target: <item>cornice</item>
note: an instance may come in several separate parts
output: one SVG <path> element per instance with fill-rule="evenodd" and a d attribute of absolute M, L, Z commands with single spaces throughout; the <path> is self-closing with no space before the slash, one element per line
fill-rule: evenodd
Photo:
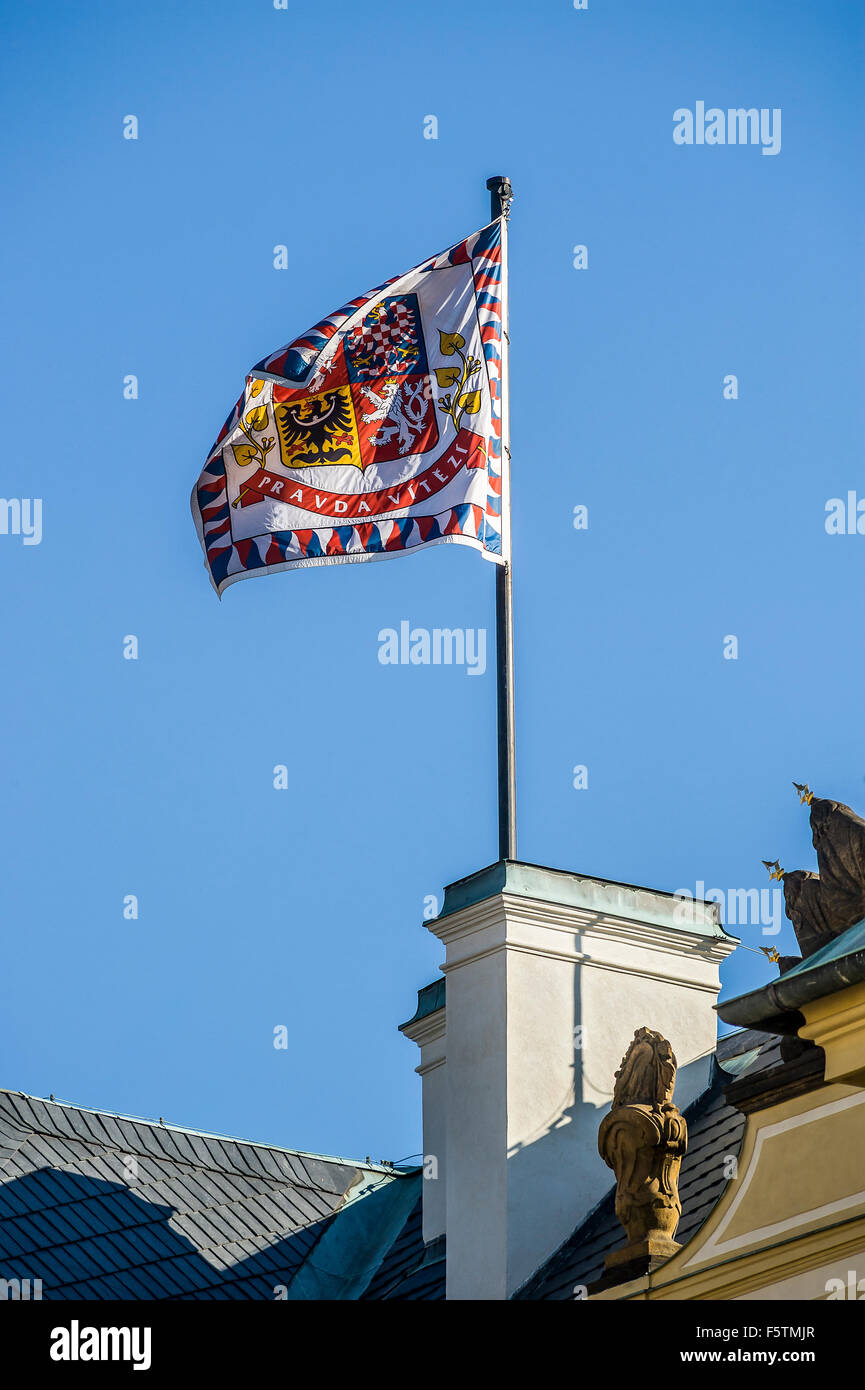
<path fill-rule="evenodd" d="M 574 938 L 588 938 L 586 944 L 603 941 L 627 945 L 655 956 L 676 957 L 684 961 L 719 965 L 737 944 L 734 938 L 707 937 L 701 933 L 644 923 L 634 919 L 605 916 L 580 908 L 515 895 L 504 892 L 426 924 L 429 930 L 448 948 L 461 942 L 465 953 L 442 968 L 445 974 L 472 962 L 505 951 L 544 956 L 620 973 L 641 975 L 678 982 L 686 978 L 689 985 L 717 995 L 717 984 L 695 982 L 690 974 L 684 977 L 670 971 L 657 969 L 644 960 L 638 964 L 603 959 L 574 944 Z M 550 933 L 549 943 L 541 944 L 528 938 L 530 932 Z M 479 938 L 475 950 L 469 944 L 473 936 Z M 557 939 L 563 936 L 569 937 L 567 945 Z"/>
<path fill-rule="evenodd" d="M 402 1025 L 400 1030 L 403 1034 L 422 1048 L 445 1037 L 446 1028 L 446 1007 L 442 1007 L 434 1012 L 415 1021 Z"/>

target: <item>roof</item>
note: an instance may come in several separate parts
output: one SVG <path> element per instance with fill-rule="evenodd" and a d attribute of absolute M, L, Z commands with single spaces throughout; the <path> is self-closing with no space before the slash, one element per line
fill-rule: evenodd
<path fill-rule="evenodd" d="M 422 1200 L 419 1196 L 402 1230 L 390 1249 L 362 1298 L 385 1300 L 444 1300 L 446 1286 L 445 1241 L 444 1236 L 424 1247 L 422 1232 Z"/>
<path fill-rule="evenodd" d="M 304 1297 L 356 1298 L 364 1290 L 405 1224 L 407 1211 L 417 1203 L 418 1174 L 213 1135 L 0 1090 L 0 1279 L 42 1279 L 42 1299 L 264 1299 Z"/>
<path fill-rule="evenodd" d="M 832 994 L 865 980 L 865 918 L 851 926 L 790 969 L 760 988 L 715 1006 L 720 1017 L 726 1022 L 743 1026 L 758 1026 L 780 1032 L 793 1032 L 803 1020 L 798 1011 L 809 1002 Z"/>
<path fill-rule="evenodd" d="M 399 1025 L 401 1031 L 444 1008 L 446 1001 L 446 980 L 443 976 L 418 991 L 416 1011 L 412 1017 L 405 1022 Z"/>
<path fill-rule="evenodd" d="M 784 977 L 787 981 L 792 977 L 801 976 L 831 962 L 844 961 L 849 957 L 858 957 L 865 949 L 865 918 L 847 928 L 838 936 L 831 938 L 828 942 L 792 968 L 784 973 Z M 849 981 L 854 984 L 859 981 Z"/>
<path fill-rule="evenodd" d="M 0 1279 L 42 1279 L 44 1299 L 140 1299 L 439 1300 L 445 1298 L 445 1241 L 422 1242 L 421 1170 L 401 1170 L 218 1136 L 0 1090 Z M 725 1190 L 723 1157 L 738 1155 L 747 1117 L 724 1101 L 722 1090 L 732 1079 L 768 1069 L 778 1062 L 780 1040 L 764 1032 L 742 1031 L 718 1040 L 712 1084 L 687 1111 L 689 1143 L 678 1184 L 684 1212 L 675 1238 L 683 1245 L 698 1231 Z M 534 1300 L 567 1300 L 602 1276 L 606 1252 L 622 1245 L 625 1236 L 614 1212 L 615 1188 L 513 1297 Z"/>
<path fill-rule="evenodd" d="M 682 1246 L 695 1235 L 715 1207 L 726 1186 L 723 1157 L 739 1155 L 747 1116 L 725 1103 L 722 1092 L 732 1077 L 742 1072 L 767 1068 L 778 1062 L 780 1039 L 748 1030 L 718 1040 L 712 1084 L 685 1112 L 689 1133 L 688 1149 L 683 1161 L 678 1185 L 683 1212 L 675 1238 Z M 574 1300 L 575 1289 L 591 1285 L 604 1274 L 606 1253 L 625 1244 L 625 1233 L 614 1212 L 615 1186 L 554 1254 L 513 1296 L 518 1300 Z"/>

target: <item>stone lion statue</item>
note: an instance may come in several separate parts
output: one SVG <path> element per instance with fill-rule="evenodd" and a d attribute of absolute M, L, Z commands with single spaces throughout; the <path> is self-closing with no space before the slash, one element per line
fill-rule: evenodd
<path fill-rule="evenodd" d="M 653 1109 L 658 1109 L 671 1102 L 675 1084 L 677 1062 L 670 1043 L 661 1034 L 646 1027 L 641 1027 L 636 1031 L 619 1069 L 615 1074 L 615 1081 L 612 1108 L 633 1104 L 646 1105 Z"/>
<path fill-rule="evenodd" d="M 605 1258 L 608 1268 L 632 1258 L 667 1258 L 679 1248 L 673 1238 L 682 1211 L 678 1193 L 678 1175 L 688 1138 L 686 1120 L 672 1102 L 677 1066 L 671 1043 L 656 1031 L 643 1027 L 637 1029 L 616 1075 L 611 1109 L 601 1122 L 598 1139 L 599 1154 L 614 1172 L 617 1180 L 615 1211 L 629 1237 L 626 1249 L 612 1252 Z"/>

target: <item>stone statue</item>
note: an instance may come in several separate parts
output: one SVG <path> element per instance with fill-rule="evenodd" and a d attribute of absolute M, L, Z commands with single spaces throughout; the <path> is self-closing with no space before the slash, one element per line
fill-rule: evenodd
<path fill-rule="evenodd" d="M 687 1148 L 687 1123 L 672 1101 L 677 1065 L 670 1043 L 658 1033 L 644 1027 L 638 1029 L 616 1074 L 612 1108 L 601 1124 L 598 1139 L 599 1154 L 614 1172 L 617 1180 L 615 1211 L 627 1234 L 628 1245 L 607 1255 L 607 1268 L 639 1261 L 649 1269 L 681 1248 L 673 1239 L 682 1211 L 678 1193 L 678 1176 L 682 1158 Z"/>
<path fill-rule="evenodd" d="M 810 955 L 833 936 L 832 919 L 828 914 L 822 897 L 820 876 L 809 871 L 795 870 L 783 874 L 784 895 L 786 916 L 793 924 L 797 940 L 803 957 Z M 801 958 L 793 958 L 794 963 Z"/>
<path fill-rule="evenodd" d="M 813 844 L 817 854 L 819 874 L 798 870 L 783 874 L 786 914 L 792 923 L 802 954 L 806 957 L 865 917 L 865 822 L 847 806 L 837 802 L 818 798 L 811 793 L 804 799 L 809 805 Z"/>

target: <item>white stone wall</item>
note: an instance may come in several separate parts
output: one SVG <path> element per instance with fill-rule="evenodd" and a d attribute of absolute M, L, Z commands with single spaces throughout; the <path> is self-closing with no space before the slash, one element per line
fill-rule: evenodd
<path fill-rule="evenodd" d="M 615 1072 L 637 1027 L 646 1025 L 668 1036 L 680 1064 L 675 1101 L 684 1109 L 708 1084 L 716 1036 L 715 999 L 719 990 L 718 966 L 736 943 L 718 928 L 711 904 L 690 928 L 674 925 L 670 897 L 561 875 L 570 901 L 551 901 L 525 892 L 498 892 L 427 924 L 446 947 L 447 1024 L 437 1043 L 448 1060 L 424 1077 L 425 1148 L 436 1144 L 446 1156 L 444 1182 L 424 1184 L 426 1240 L 439 1233 L 444 1218 L 448 1244 L 448 1298 L 504 1299 L 517 1289 L 575 1228 L 611 1187 L 614 1177 L 597 1154 L 597 1130 L 611 1099 Z M 548 871 L 536 870 L 535 881 L 542 887 Z"/>

